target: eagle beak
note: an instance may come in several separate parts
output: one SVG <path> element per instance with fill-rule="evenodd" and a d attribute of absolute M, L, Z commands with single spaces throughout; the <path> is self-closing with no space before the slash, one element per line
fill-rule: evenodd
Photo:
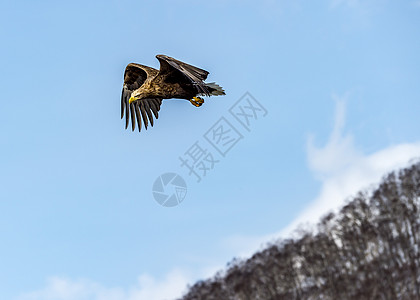
<path fill-rule="evenodd" d="M 134 97 L 130 97 L 129 101 L 129 105 L 130 104 L 135 101 L 138 100 Z"/>

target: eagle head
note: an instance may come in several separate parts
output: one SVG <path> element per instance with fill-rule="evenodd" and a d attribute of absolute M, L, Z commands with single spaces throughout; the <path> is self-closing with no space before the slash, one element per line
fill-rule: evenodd
<path fill-rule="evenodd" d="M 144 98 L 142 93 L 139 91 L 138 90 L 134 91 L 131 95 L 131 96 L 129 100 L 129 104 L 131 104 L 133 102 Z"/>

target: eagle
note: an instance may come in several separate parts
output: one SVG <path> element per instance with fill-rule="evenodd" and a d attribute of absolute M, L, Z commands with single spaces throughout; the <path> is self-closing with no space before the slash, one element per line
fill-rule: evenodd
<path fill-rule="evenodd" d="M 165 55 L 157 55 L 156 57 L 160 64 L 160 70 L 135 63 L 129 63 L 126 67 L 124 75 L 124 81 L 121 99 L 121 119 L 125 118 L 125 128 L 128 129 L 130 117 L 133 132 L 137 122 L 139 131 L 141 131 L 142 121 L 146 130 L 150 121 L 152 127 L 154 123 L 153 115 L 158 120 L 158 114 L 163 99 L 182 99 L 189 100 L 194 107 L 199 107 L 204 103 L 204 99 L 199 96 L 210 96 L 225 95 L 224 89 L 215 83 L 204 83 L 209 73 L 209 72 Z"/>

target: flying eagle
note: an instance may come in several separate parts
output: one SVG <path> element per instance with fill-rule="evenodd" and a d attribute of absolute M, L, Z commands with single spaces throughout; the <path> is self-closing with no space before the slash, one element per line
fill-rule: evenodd
<path fill-rule="evenodd" d="M 156 119 L 163 99 L 169 99 L 176 98 L 189 100 L 194 106 L 199 107 L 204 103 L 204 99 L 198 96 L 225 95 L 224 89 L 215 83 L 205 83 L 204 81 L 207 77 L 209 72 L 185 63 L 165 55 L 157 55 L 156 57 L 160 63 L 160 70 L 134 63 L 128 64 L 125 70 L 123 87 L 121 101 L 121 118 L 126 117 L 126 130 L 131 116 L 132 130 L 134 131 L 137 121 L 139 131 L 141 131 L 141 121 L 143 120 L 144 126 L 147 130 L 149 120 L 152 127 L 154 122 L 152 112 Z"/>

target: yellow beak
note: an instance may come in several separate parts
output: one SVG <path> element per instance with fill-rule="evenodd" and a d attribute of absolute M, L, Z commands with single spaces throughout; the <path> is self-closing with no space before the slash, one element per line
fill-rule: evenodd
<path fill-rule="evenodd" d="M 136 101 L 136 98 L 132 97 L 130 97 L 129 101 L 129 105 L 130 104 L 135 101 Z"/>

